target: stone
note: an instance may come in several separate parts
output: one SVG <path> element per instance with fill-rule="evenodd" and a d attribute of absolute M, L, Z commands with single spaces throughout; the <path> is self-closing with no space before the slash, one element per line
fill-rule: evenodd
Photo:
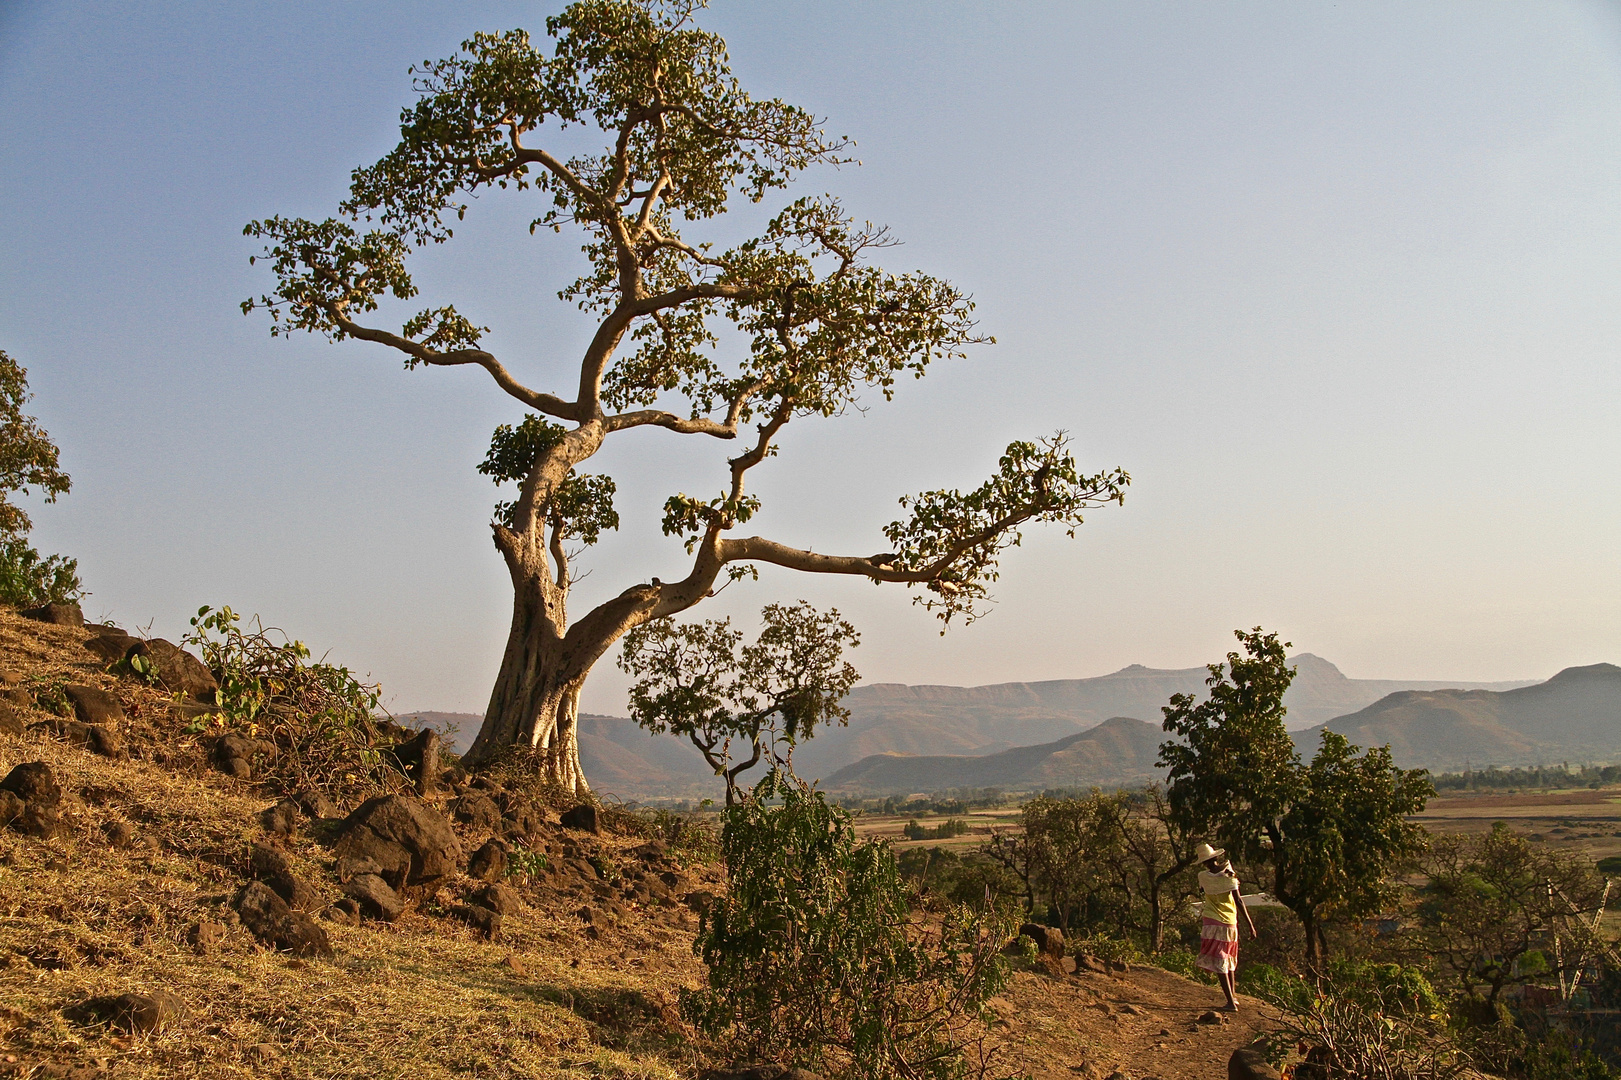
<path fill-rule="evenodd" d="M 86 629 L 92 631 L 92 636 L 83 642 L 85 648 L 94 653 L 110 664 L 120 661 L 126 656 L 130 649 L 140 643 L 140 639 L 118 628 L 105 625 L 86 626 Z"/>
<path fill-rule="evenodd" d="M 496 840 L 490 840 L 478 849 L 469 860 L 467 873 L 474 878 L 488 882 L 498 882 L 505 877 L 508 867 L 508 855 L 505 845 Z"/>
<path fill-rule="evenodd" d="M 453 913 L 485 937 L 492 940 L 500 935 L 503 919 L 501 914 L 477 904 L 457 905 Z"/>
<path fill-rule="evenodd" d="M 596 834 L 600 833 L 599 815 L 596 806 L 588 803 L 582 803 L 560 814 L 560 823 L 566 828 Z"/>
<path fill-rule="evenodd" d="M 396 794 L 369 799 L 344 821 L 336 847 L 338 858 L 369 858 L 379 866 L 379 874 L 395 890 L 411 887 L 430 891 L 458 871 L 464 855 L 449 820 L 425 804 Z"/>
<path fill-rule="evenodd" d="M 478 904 L 504 916 L 513 914 L 519 911 L 522 905 L 516 891 L 504 884 L 488 884 L 478 893 Z"/>
<path fill-rule="evenodd" d="M 23 734 L 25 725 L 21 714 L 15 705 L 9 702 L 0 702 L 0 735 L 19 737 Z"/>
<path fill-rule="evenodd" d="M 114 760 L 128 760 L 129 754 L 122 739 L 111 727 L 56 717 L 36 725 L 36 729 L 46 730 L 71 745 L 82 747 Z"/>
<path fill-rule="evenodd" d="M 106 824 L 104 831 L 108 844 L 113 847 L 119 849 L 127 848 L 133 845 L 137 838 L 136 830 L 131 823 L 121 820 L 116 820 Z"/>
<path fill-rule="evenodd" d="M 62 793 L 52 771 L 45 762 L 36 761 L 22 763 L 14 767 L 0 783 L 0 790 L 11 791 L 25 803 L 55 806 L 60 802 Z"/>
<path fill-rule="evenodd" d="M 1212 1010 L 1208 1010 L 1196 1017 L 1196 1023 L 1203 1025 L 1223 1025 L 1227 1023 L 1227 1017 L 1221 1013 Z"/>
<path fill-rule="evenodd" d="M 278 835 L 291 835 L 296 832 L 303 816 L 301 805 L 292 799 L 284 799 L 259 813 L 259 822 L 267 832 Z"/>
<path fill-rule="evenodd" d="M 203 920 L 194 925 L 188 933 L 188 940 L 198 952 L 205 952 L 217 947 L 224 941 L 228 931 L 227 927 L 221 922 L 210 920 Z"/>
<path fill-rule="evenodd" d="M 58 806 L 39 803 L 25 803 L 21 812 L 10 824 L 11 828 L 38 839 L 47 840 L 56 835 L 62 828 Z"/>
<path fill-rule="evenodd" d="M 1036 943 L 1037 951 L 1054 957 L 1062 957 L 1066 951 L 1062 932 L 1057 929 L 1027 922 L 1019 927 L 1019 935 L 1029 937 Z"/>
<path fill-rule="evenodd" d="M 215 702 L 218 684 L 214 676 L 196 656 L 164 639 L 157 638 L 134 643 L 126 652 L 123 659 L 130 660 L 137 656 L 145 656 L 150 663 L 158 683 L 168 692 L 181 694 L 200 702 L 211 704 Z"/>
<path fill-rule="evenodd" d="M 148 1034 L 156 1032 L 178 1020 L 184 1012 L 184 1007 L 179 998 L 163 990 L 155 990 L 148 994 L 128 994 L 92 999 L 75 1010 L 83 1018 L 101 1021 L 116 1029 L 132 1034 Z"/>
<path fill-rule="evenodd" d="M 359 905 L 359 912 L 368 917 L 388 922 L 394 921 L 403 913 L 405 905 L 398 893 L 381 877 L 375 874 L 358 874 L 348 879 L 343 886 L 345 894 Z"/>
<path fill-rule="evenodd" d="M 324 913 L 325 917 L 342 925 L 354 926 L 359 924 L 361 919 L 361 912 L 359 903 L 351 897 L 346 896 L 338 900 L 326 909 Z"/>
<path fill-rule="evenodd" d="M 1229 1059 L 1228 1068 L 1228 1080 L 1281 1080 L 1281 1073 L 1268 1063 L 1264 1054 L 1256 1043 L 1235 1049 Z"/>
<path fill-rule="evenodd" d="M 15 821 L 21 818 L 25 811 L 27 805 L 16 793 L 6 790 L 0 790 L 0 828 L 8 827 Z"/>
<path fill-rule="evenodd" d="M 695 914 L 700 914 L 716 901 L 716 896 L 712 891 L 704 889 L 690 891 L 683 899 L 684 904 Z"/>
<path fill-rule="evenodd" d="M 250 866 L 256 878 L 267 885 L 295 911 L 310 913 L 325 906 L 325 900 L 317 890 L 294 872 L 284 853 L 275 847 L 261 843 L 254 845 L 250 854 Z"/>
<path fill-rule="evenodd" d="M 430 728 L 423 728 L 413 737 L 393 748 L 393 752 L 405 773 L 414 781 L 418 794 L 425 797 L 438 791 L 441 770 L 440 751 L 440 738 L 438 732 Z"/>
<path fill-rule="evenodd" d="M 84 626 L 84 619 L 80 605 L 73 602 L 53 603 L 22 610 L 18 613 L 27 618 L 60 626 Z"/>
<path fill-rule="evenodd" d="M 527 967 L 516 954 L 509 954 L 500 962 L 500 966 L 507 968 L 514 975 L 518 977 L 526 977 L 528 973 Z"/>
<path fill-rule="evenodd" d="M 118 699 L 106 691 L 96 687 L 79 684 L 67 684 L 61 689 L 72 705 L 76 718 L 82 723 L 96 725 L 113 725 L 125 722 L 126 716 Z"/>
<path fill-rule="evenodd" d="M 226 774 L 242 779 L 249 779 L 254 775 L 258 763 L 275 758 L 275 746 L 268 742 L 228 732 L 216 739 L 212 748 L 211 757 L 216 767 Z"/>
<path fill-rule="evenodd" d="M 313 819 L 318 820 L 343 818 L 343 812 L 336 803 L 323 792 L 313 787 L 299 790 L 293 797 L 302 810 Z"/>
<path fill-rule="evenodd" d="M 508 805 L 504 813 L 502 824 L 502 830 L 505 835 L 516 840 L 525 840 L 534 836 L 545 827 L 545 818 L 541 811 L 532 803 L 525 800 L 513 800 Z"/>
<path fill-rule="evenodd" d="M 245 928 L 264 944 L 297 956 L 313 956 L 332 957 L 333 951 L 325 931 L 306 914 L 293 911 L 283 899 L 262 882 L 248 883 L 239 893 L 234 904 Z"/>
<path fill-rule="evenodd" d="M 456 799 L 452 806 L 452 812 L 457 820 L 469 825 L 476 830 L 490 831 L 495 829 L 501 821 L 501 813 L 495 802 L 486 795 L 469 794 Z"/>
<path fill-rule="evenodd" d="M 340 883 L 345 883 L 353 877 L 368 874 L 376 876 L 382 876 L 383 866 L 375 860 L 365 856 L 352 854 L 340 857 L 335 861 L 334 869 Z"/>

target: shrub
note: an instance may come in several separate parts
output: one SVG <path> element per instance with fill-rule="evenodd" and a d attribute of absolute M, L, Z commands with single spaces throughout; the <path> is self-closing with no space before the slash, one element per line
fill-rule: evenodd
<path fill-rule="evenodd" d="M 0 538 L 0 601 L 19 607 L 29 607 L 52 603 L 76 602 L 84 596 L 75 560 L 58 555 L 43 557 L 20 537 Z"/>
<path fill-rule="evenodd" d="M 1266 1037 L 1273 1063 L 1280 1064 L 1291 1051 L 1305 1046 L 1305 1062 L 1316 1069 L 1296 1069 L 1296 1074 L 1363 1080 L 1449 1080 L 1467 1073 L 1470 1060 L 1449 1035 L 1446 1015 L 1433 988 L 1419 971 L 1398 966 L 1341 962 L 1311 981 L 1283 975 L 1269 966 L 1255 965 L 1245 981 L 1251 991 L 1280 1010 L 1279 1027 Z"/>
<path fill-rule="evenodd" d="M 311 662 L 307 646 L 282 634 L 279 643 L 255 620 L 252 632 L 243 629 L 240 616 L 227 606 L 217 610 L 205 606 L 190 620 L 193 630 L 184 643 L 196 647 L 220 684 L 216 699 L 220 712 L 215 724 L 274 742 L 279 752 L 264 778 L 287 793 L 308 786 L 324 788 L 340 798 L 358 800 L 407 788 L 410 782 L 380 748 L 384 744 L 374 714 L 380 705 L 381 687 L 360 682 L 348 669 L 321 661 Z"/>
<path fill-rule="evenodd" d="M 1197 966 L 1197 952 L 1179 945 L 1168 947 L 1150 957 L 1150 962 L 1154 965 L 1188 979 L 1214 985 L 1216 981 L 1215 974 Z"/>
<path fill-rule="evenodd" d="M 735 1060 L 775 1061 L 848 1078 L 951 1078 L 968 1075 L 970 1034 L 981 1003 L 1003 986 L 1007 974 L 996 949 L 1012 934 L 1011 920 L 955 906 L 935 917 L 915 914 L 887 844 L 857 840 L 849 816 L 808 786 L 775 769 L 725 815 L 720 846 L 728 877 L 728 894 L 704 910 L 695 948 L 708 967 L 707 988 L 683 994 L 683 1011 L 702 1033 L 730 1044 L 726 1052 Z"/>

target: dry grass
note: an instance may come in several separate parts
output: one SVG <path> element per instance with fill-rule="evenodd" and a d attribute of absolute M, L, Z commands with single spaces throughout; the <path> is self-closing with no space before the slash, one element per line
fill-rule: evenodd
<path fill-rule="evenodd" d="M 26 759 L 47 761 L 64 790 L 65 833 L 48 843 L 0 830 L 0 1077 L 34 1077 L 66 1065 L 107 1077 L 621 1077 L 654 1080 L 692 1072 L 698 1063 L 674 1008 L 678 989 L 702 978 L 689 933 L 637 911 L 599 941 L 587 941 L 572 911 L 581 901 L 537 885 L 523 891 L 528 910 L 508 918 L 500 941 L 488 943 L 445 913 L 473 884 L 454 882 L 396 923 L 349 927 L 323 921 L 337 954 L 333 961 L 296 959 L 266 950 L 236 924 L 229 902 L 244 878 L 250 844 L 262 837 L 255 815 L 274 800 L 256 787 L 201 770 L 202 753 L 168 721 L 162 694 L 105 675 L 76 630 L 28 623 L 0 609 L 0 668 L 20 674 L 35 688 L 73 680 L 112 688 L 125 702 L 136 760 L 115 763 L 32 732 L 20 739 L 0 735 L 0 776 Z M 91 997 L 159 989 L 180 997 L 184 1017 L 157 1034 L 138 1037 L 72 1022 L 64 1012 Z M 295 869 L 336 898 L 328 853 L 305 836 L 286 843 Z M 107 845 L 103 828 L 118 819 L 131 822 L 144 842 L 120 851 Z M 207 920 L 229 925 L 224 940 L 208 948 L 191 945 L 194 927 Z M 636 840 L 603 838 L 609 852 Z"/>

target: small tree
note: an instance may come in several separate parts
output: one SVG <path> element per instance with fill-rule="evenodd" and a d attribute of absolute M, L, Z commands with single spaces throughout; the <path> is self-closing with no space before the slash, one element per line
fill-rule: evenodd
<path fill-rule="evenodd" d="M 506 651 L 469 761 L 482 761 L 511 743 L 545 749 L 551 780 L 583 790 L 576 727 L 579 693 L 593 665 L 628 631 L 702 602 L 722 577 L 747 575 L 757 563 L 925 588 L 917 599 L 946 619 L 972 619 L 997 576 L 998 559 L 1029 521 L 1055 522 L 1073 533 L 1087 508 L 1121 500 L 1129 478 L 1121 469 L 1083 476 L 1060 436 L 1010 443 L 994 476 L 972 491 L 938 490 L 901 500 L 909 515 L 884 529 L 888 551 L 872 556 L 828 555 L 768 538 L 732 536 L 760 507 L 747 485 L 749 472 L 775 454 L 778 435 L 793 419 L 837 416 L 870 390 L 888 400 L 901 376 L 922 377 L 931 363 L 992 339 L 976 334 L 970 299 L 949 283 L 923 273 L 886 273 L 870 260 L 893 243 L 885 229 L 856 221 L 832 198 L 801 198 L 786 206 L 752 238 L 726 250 L 684 234 L 743 202 L 759 202 L 811 165 L 846 162 L 847 141 L 827 136 L 812 115 L 783 101 L 752 99 L 730 74 L 724 41 L 694 26 L 695 0 L 580 0 L 548 20 L 549 55 L 520 30 L 473 36 L 456 56 L 418 68 L 419 100 L 403 113 L 399 146 L 371 167 L 357 169 L 339 217 L 319 221 L 274 217 L 247 225 L 277 277 L 273 291 L 242 306 L 270 312 L 273 335 L 302 331 L 378 344 L 403 357 L 407 368 L 474 366 L 530 413 L 518 424 L 497 428 L 483 471 L 518 491 L 497 507 L 491 530 L 513 581 L 514 608 Z M 389 297 L 406 302 L 418 292 L 406 262 L 419 246 L 450 242 L 471 197 L 497 191 L 540 198 L 529 232 L 574 231 L 583 240 L 584 273 L 558 293 L 598 322 L 568 386 L 557 394 L 527 387 L 483 342 L 487 331 L 451 305 L 429 307 L 386 328 L 370 316 Z M 727 461 L 718 495 L 672 494 L 664 503 L 663 531 L 684 539 L 692 562 L 678 580 L 632 578 L 626 589 L 577 620 L 569 617 L 571 543 L 586 546 L 618 521 L 612 479 L 580 471 L 609 439 L 638 429 L 748 443 Z"/>
<path fill-rule="evenodd" d="M 1547 976 L 1553 969 L 1547 958 L 1555 925 L 1575 916 L 1588 921 L 1598 911 L 1606 896 L 1603 878 L 1578 853 L 1539 848 L 1500 821 L 1487 834 L 1476 837 L 1437 836 L 1422 865 L 1428 882 L 1420 893 L 1419 916 L 1428 949 L 1452 974 L 1462 991 L 1494 1003 L 1506 988 Z"/>
<path fill-rule="evenodd" d="M 1195 837 L 1174 812 L 1163 788 L 1153 784 L 1143 793 L 1134 795 L 1122 792 L 1099 804 L 1107 829 L 1115 835 L 1115 842 L 1105 845 L 1101 854 L 1108 862 L 1115 882 L 1128 899 L 1127 916 L 1134 928 L 1145 933 L 1152 953 L 1163 949 L 1166 915 L 1177 910 L 1198 891 L 1192 879 L 1185 872 L 1194 865 Z M 1139 909 L 1143 920 L 1136 921 Z"/>
<path fill-rule="evenodd" d="M 743 634 L 730 628 L 730 619 L 678 625 L 667 619 L 645 623 L 626 634 L 618 666 L 637 678 L 630 691 L 630 715 L 648 731 L 687 737 L 716 774 L 725 779 L 727 806 L 737 803 L 739 776 L 769 755 L 774 765 L 789 765 L 793 746 L 813 736 L 819 724 L 846 724 L 850 713 L 838 704 L 860 677 L 851 664 L 841 661 L 844 647 L 859 645 L 859 636 L 835 609 L 823 614 L 804 601 L 791 606 L 768 604 L 762 611 L 763 627 L 755 642 L 738 650 Z M 742 743 L 746 757 L 732 754 L 734 739 Z"/>
<path fill-rule="evenodd" d="M 858 841 L 847 813 L 826 801 L 825 796 L 776 768 L 725 814 L 721 845 L 728 878 L 728 892 L 704 910 L 694 947 L 708 968 L 707 988 L 683 994 L 683 1010 L 702 1032 L 729 1043 L 728 1056 L 741 1061 L 774 1061 L 852 1078 L 948 1080 L 973 1074 L 966 1051 L 972 1022 L 983 1002 L 1005 984 L 1006 973 L 998 952 L 1013 926 L 993 910 L 977 913 L 959 904 L 927 919 L 913 910 L 889 846 L 879 841 Z"/>
<path fill-rule="evenodd" d="M 1226 665 L 1209 664 L 1209 698 L 1202 703 L 1186 693 L 1171 697 L 1163 727 L 1186 741 L 1161 744 L 1160 763 L 1169 769 L 1167 795 L 1182 829 L 1216 838 L 1248 863 L 1271 865 L 1271 894 L 1298 916 L 1305 931 L 1307 965 L 1317 966 L 1326 946 L 1321 919 L 1330 908 L 1355 916 L 1377 907 L 1388 895 L 1391 871 L 1423 849 L 1423 830 L 1405 818 L 1421 810 L 1434 792 L 1426 771 L 1395 769 L 1387 746 L 1361 756 L 1342 736 L 1325 730 L 1322 745 L 1309 766 L 1303 766 L 1285 727 L 1282 699 L 1295 673 L 1286 663 L 1287 643 L 1259 628 L 1235 632 L 1245 651 L 1228 653 Z"/>
<path fill-rule="evenodd" d="M 71 479 L 59 466 L 59 450 L 35 418 L 24 414 L 23 407 L 30 398 L 26 370 L 0 349 L 0 601 L 19 606 L 74 600 L 82 593 L 75 560 L 56 555 L 42 557 L 26 540 L 33 523 L 25 511 L 11 501 L 13 496 L 37 488 L 47 504 L 71 489 Z"/>

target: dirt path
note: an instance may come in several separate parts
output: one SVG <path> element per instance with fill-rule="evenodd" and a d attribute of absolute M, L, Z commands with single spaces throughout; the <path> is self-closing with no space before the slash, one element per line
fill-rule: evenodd
<path fill-rule="evenodd" d="M 1196 1018 L 1223 1003 L 1220 990 L 1156 968 L 1135 966 L 1123 974 L 1081 974 L 1060 979 L 1033 973 L 1018 973 L 1009 989 L 990 1003 L 1001 1020 L 996 1029 L 1003 1043 L 997 1060 L 998 1072 L 1027 1072 L 1037 1080 L 1101 1080 L 1118 1071 L 1135 1080 L 1207 1080 L 1225 1076 L 1230 1055 L 1269 1027 L 1270 1008 L 1251 998 L 1241 996 L 1241 1011 L 1220 1025 L 1199 1024 Z"/>

